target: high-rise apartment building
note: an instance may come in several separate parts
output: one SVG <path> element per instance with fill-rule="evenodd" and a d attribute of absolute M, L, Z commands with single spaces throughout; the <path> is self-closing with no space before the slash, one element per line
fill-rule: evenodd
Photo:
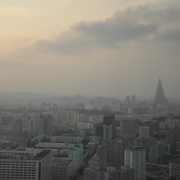
<path fill-rule="evenodd" d="M 108 141 L 107 145 L 108 144 L 107 148 L 108 146 L 108 166 L 117 167 L 115 168 L 120 169 L 123 164 L 124 166 L 124 161 L 123 157 L 124 153 L 124 149 L 123 142 L 119 140 L 115 140 L 111 141 Z"/>
<path fill-rule="evenodd" d="M 108 166 L 115 167 L 118 169 L 122 168 L 121 167 L 124 163 L 124 158 L 123 160 L 124 152 L 124 143 L 120 140 L 104 140 L 101 142 L 101 146 L 106 147 L 107 149 L 107 158 Z"/>
<path fill-rule="evenodd" d="M 150 146 L 149 150 L 150 148 L 149 155 L 149 162 L 154 163 L 158 163 L 158 159 L 164 156 L 165 152 L 164 153 L 164 148 L 163 144 L 155 144 L 151 146 Z"/>
<path fill-rule="evenodd" d="M 47 116 L 43 115 L 42 114 L 39 118 L 37 123 L 38 131 L 37 130 L 38 135 L 46 135 L 50 137 L 52 136 L 52 128 L 53 120 L 52 116 L 48 115 Z"/>
<path fill-rule="evenodd" d="M 116 137 L 117 129 L 116 131 L 117 127 L 116 126 L 115 115 L 104 115 L 103 120 L 103 139 L 113 139 Z"/>
<path fill-rule="evenodd" d="M 98 145 L 97 150 L 96 154 L 97 152 L 97 157 L 99 157 L 100 161 L 99 162 L 99 166 L 101 170 L 106 170 L 107 168 L 107 147 L 103 146 L 99 146 Z"/>
<path fill-rule="evenodd" d="M 142 126 L 144 127 L 139 127 L 139 138 L 148 137 L 150 136 L 150 128 L 147 126 Z"/>
<path fill-rule="evenodd" d="M 36 135 L 37 133 L 37 121 L 38 123 L 37 119 L 31 119 L 33 120 L 28 120 L 28 134 L 31 135 Z"/>
<path fill-rule="evenodd" d="M 94 125 L 95 131 L 95 136 L 98 136 L 103 138 L 103 123 L 99 123 L 101 124 L 96 124 Z"/>
<path fill-rule="evenodd" d="M 23 123 L 22 120 L 14 120 L 12 123 L 12 134 L 15 136 L 20 136 L 21 135 Z"/>
<path fill-rule="evenodd" d="M 176 130 L 172 128 L 170 128 L 166 130 L 166 140 L 169 144 L 170 142 L 170 151 L 171 153 L 175 153 L 176 149 Z"/>
<path fill-rule="evenodd" d="M 146 170 L 146 150 L 143 149 L 145 148 L 138 146 L 134 145 L 130 145 L 125 148 L 124 165 L 128 166 L 132 169 L 134 169 L 135 175 L 135 180 L 145 180 L 146 176 L 145 174 Z"/>
<path fill-rule="evenodd" d="M 120 134 L 122 137 L 122 135 L 137 134 L 137 120 L 133 119 L 124 119 L 120 120 Z"/>

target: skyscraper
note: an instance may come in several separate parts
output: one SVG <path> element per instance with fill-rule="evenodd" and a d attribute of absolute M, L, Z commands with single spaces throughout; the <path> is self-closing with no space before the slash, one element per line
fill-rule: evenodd
<path fill-rule="evenodd" d="M 40 135 L 46 135 L 50 137 L 52 136 L 52 128 L 53 120 L 52 116 L 48 115 L 47 116 L 41 115 L 39 118 L 38 123 L 37 121 L 37 126 L 38 128 L 37 133 Z"/>
<path fill-rule="evenodd" d="M 176 130 L 171 128 L 170 128 L 166 130 L 166 140 L 169 144 L 170 142 L 170 151 L 171 153 L 175 153 L 176 149 Z"/>
<path fill-rule="evenodd" d="M 117 128 L 116 125 L 115 119 L 115 115 L 104 115 L 103 120 L 103 138 L 106 139 L 114 139 L 116 136 L 116 131 L 117 133 L 116 128 Z"/>
<path fill-rule="evenodd" d="M 165 104 L 163 105 L 167 104 L 167 99 L 165 98 L 164 91 L 162 86 L 161 79 L 159 79 L 159 80 L 156 92 L 155 99 L 155 103 L 160 105 L 161 104 Z"/>

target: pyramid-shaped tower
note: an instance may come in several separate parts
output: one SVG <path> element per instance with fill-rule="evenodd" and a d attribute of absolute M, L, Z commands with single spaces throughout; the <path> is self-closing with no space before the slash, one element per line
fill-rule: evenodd
<path fill-rule="evenodd" d="M 166 104 L 167 103 L 167 99 L 165 98 L 164 91 L 162 86 L 161 79 L 159 79 L 159 80 L 156 92 L 155 99 L 155 103 L 158 104 Z"/>

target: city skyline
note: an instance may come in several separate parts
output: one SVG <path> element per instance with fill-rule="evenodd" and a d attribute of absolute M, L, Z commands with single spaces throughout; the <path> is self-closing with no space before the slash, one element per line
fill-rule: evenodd
<path fill-rule="evenodd" d="M 83 94 L 91 96 L 118 97 L 123 97 L 134 94 L 140 98 L 154 98 L 158 79 L 161 78 L 165 94 L 167 98 L 179 98 L 180 86 L 178 83 L 180 60 L 179 62 L 180 22 L 179 24 L 180 11 L 179 2 L 176 0 L 169 1 L 165 0 L 148 1 L 145 3 L 141 0 L 118 0 L 112 1 L 108 0 L 102 1 L 83 1 L 64 0 L 60 2 L 56 0 L 52 2 L 36 1 L 27 2 L 22 0 L 12 1 L 14 0 L 6 1 L 4 0 L 0 2 L 0 15 L 2 25 L 0 39 L 0 63 L 1 67 L 0 88 L 0 92 L 23 92 L 40 93 L 51 92 L 62 95 L 72 95 Z"/>
<path fill-rule="evenodd" d="M 84 93 L 70 94 L 63 94 L 51 92 L 44 92 L 38 93 L 17 91 L 18 92 L 9 91 L 11 92 L 0 92 L 1 99 L 2 98 L 23 98 L 53 98 L 57 97 L 61 98 L 66 97 L 80 97 L 89 98 L 91 99 L 100 97 L 109 98 L 115 98 L 120 100 L 124 100 L 128 97 L 130 98 L 129 101 L 133 101 L 133 98 L 140 100 L 147 100 L 154 101 L 157 105 L 159 100 L 164 101 L 163 103 L 168 103 L 168 100 L 165 96 L 162 84 L 160 77 L 156 88 L 156 93 L 155 91 L 154 97 L 141 97 L 143 96 L 138 97 L 137 98 L 135 94 L 124 94 L 124 98 L 123 96 L 103 96 L 100 94 L 94 94 L 96 95 Z M 176 98 L 170 98 L 171 100 Z M 177 100 L 179 99 L 178 97 Z"/>

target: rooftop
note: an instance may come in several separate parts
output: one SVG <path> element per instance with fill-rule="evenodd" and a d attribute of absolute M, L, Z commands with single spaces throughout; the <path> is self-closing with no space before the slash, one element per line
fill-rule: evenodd
<path fill-rule="evenodd" d="M 140 149 L 145 149 L 143 147 L 138 145 L 134 145 L 130 144 L 131 145 L 126 146 L 126 149 L 133 149 L 131 150 Z"/>
<path fill-rule="evenodd" d="M 24 153 L 26 154 L 21 154 L 17 153 L 17 154 L 15 153 L 10 156 L 11 155 L 5 156 L 7 155 L 0 155 L 0 159 L 11 159 L 20 161 L 20 160 L 24 161 L 22 160 L 34 160 L 32 159 L 36 160 L 40 160 L 47 156 L 47 155 L 51 153 L 51 151 L 49 150 L 44 150 L 42 151 L 36 155 L 34 156 L 35 155 L 29 152 Z"/>
<path fill-rule="evenodd" d="M 51 151 L 49 150 L 43 150 L 43 151 L 39 153 L 35 156 L 33 157 L 36 159 L 42 159 L 47 156 L 47 155 L 51 153 Z"/>
<path fill-rule="evenodd" d="M 46 143 L 42 142 L 44 143 L 39 143 L 34 146 L 37 148 L 45 148 L 60 149 L 69 149 L 73 148 L 76 144 L 66 143 Z"/>
<path fill-rule="evenodd" d="M 73 162 L 74 161 L 66 159 L 64 158 L 60 157 L 55 159 L 54 158 L 53 163 L 57 165 L 66 166 Z"/>

